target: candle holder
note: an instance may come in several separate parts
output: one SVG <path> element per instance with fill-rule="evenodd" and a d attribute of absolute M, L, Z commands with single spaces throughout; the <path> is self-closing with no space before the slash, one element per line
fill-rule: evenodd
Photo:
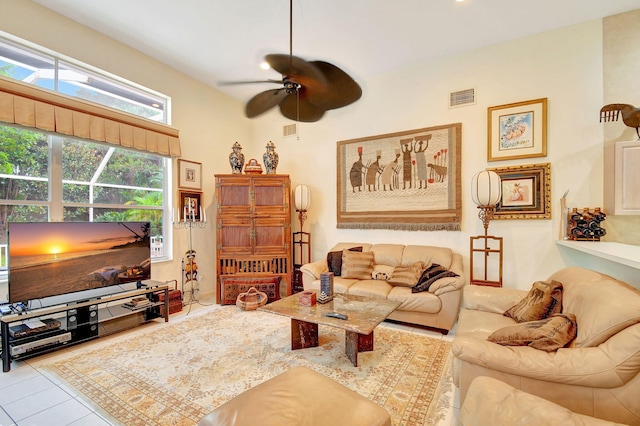
<path fill-rule="evenodd" d="M 196 228 L 201 229 L 205 228 L 207 223 L 206 216 L 206 212 L 200 205 L 197 209 L 184 207 L 182 218 L 178 217 L 178 222 L 175 221 L 175 211 L 172 215 L 172 224 L 175 229 L 188 229 L 189 233 L 189 248 L 187 252 L 187 262 L 182 258 L 182 264 L 181 285 L 183 297 L 183 305 L 195 303 L 199 303 L 197 293 L 199 290 L 198 281 L 197 266 L 195 262 L 195 250 L 193 250 L 193 245 L 192 230 Z M 185 284 L 188 288 L 189 297 L 187 302 L 185 296 Z"/>

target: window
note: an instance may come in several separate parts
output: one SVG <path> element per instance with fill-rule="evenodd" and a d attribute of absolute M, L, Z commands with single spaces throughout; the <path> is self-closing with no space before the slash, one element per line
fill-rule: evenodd
<path fill-rule="evenodd" d="M 113 221 L 136 220 L 151 222 L 151 234 L 156 242 L 153 259 L 166 257 L 162 245 L 164 231 L 165 189 L 168 185 L 169 160 L 160 156 L 94 143 L 7 126 L 0 126 L 0 221 L 0 245 L 6 246 L 7 223 L 12 222 L 59 220 L 68 221 Z"/>
<path fill-rule="evenodd" d="M 2 285 L 7 279 L 7 223 L 22 221 L 109 221 L 138 220 L 151 222 L 152 260 L 166 260 L 171 251 L 164 249 L 165 233 L 170 231 L 170 205 L 171 159 L 155 153 L 125 148 L 107 143 L 97 143 L 78 138 L 0 122 L 0 302 L 6 300 Z M 6 77 L 139 116 L 149 120 L 165 123 L 170 120 L 166 112 L 170 101 L 167 97 L 74 61 L 34 47 L 0 38 L 0 75 Z"/>
<path fill-rule="evenodd" d="M 8 77 L 43 88 L 129 113 L 155 121 L 168 123 L 166 112 L 169 99 L 160 94 L 125 81 L 114 76 L 108 76 L 98 70 L 94 71 L 87 65 L 73 63 L 69 60 L 64 60 L 53 55 L 23 46 L 0 37 L 0 75 Z"/>

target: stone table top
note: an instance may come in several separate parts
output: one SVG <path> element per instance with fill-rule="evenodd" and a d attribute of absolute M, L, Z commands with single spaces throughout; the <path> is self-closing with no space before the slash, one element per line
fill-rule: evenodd
<path fill-rule="evenodd" d="M 399 302 L 353 295 L 341 294 L 335 294 L 333 300 L 324 304 L 318 302 L 312 306 L 301 306 L 299 300 L 302 293 L 292 295 L 260 307 L 258 310 L 269 312 L 285 316 L 301 321 L 317 324 L 327 325 L 367 335 L 399 306 Z M 348 319 L 344 320 L 325 316 L 329 312 L 335 312 L 347 315 Z"/>

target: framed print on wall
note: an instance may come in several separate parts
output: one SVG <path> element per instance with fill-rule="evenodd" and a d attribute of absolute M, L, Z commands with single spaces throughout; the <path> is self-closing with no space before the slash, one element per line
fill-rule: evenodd
<path fill-rule="evenodd" d="M 497 106 L 488 108 L 488 161 L 496 161 L 525 158 L 542 157 L 547 156 L 547 97 L 528 101 Z"/>
<path fill-rule="evenodd" d="M 178 186 L 181 188 L 185 188 L 197 190 L 202 190 L 202 181 L 201 175 L 202 171 L 202 167 L 201 163 L 178 159 Z"/>
<path fill-rule="evenodd" d="M 551 219 L 550 180 L 550 163 L 535 164 L 486 169 L 495 172 L 500 176 L 502 183 L 502 197 L 493 214 L 493 219 Z"/>
<path fill-rule="evenodd" d="M 179 191 L 179 215 L 180 221 L 198 221 L 202 220 L 202 216 L 203 214 L 201 204 L 201 197 L 202 193 L 200 192 Z"/>

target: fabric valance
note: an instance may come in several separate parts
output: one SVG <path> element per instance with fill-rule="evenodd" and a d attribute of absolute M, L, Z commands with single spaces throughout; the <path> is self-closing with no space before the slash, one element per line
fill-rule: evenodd
<path fill-rule="evenodd" d="M 79 99 L 70 97 L 18 81 L 0 77 L 0 121 L 91 140 L 144 151 L 165 156 L 176 157 L 181 156 L 181 150 L 178 130 L 162 124 L 113 109 L 101 106 Z"/>

